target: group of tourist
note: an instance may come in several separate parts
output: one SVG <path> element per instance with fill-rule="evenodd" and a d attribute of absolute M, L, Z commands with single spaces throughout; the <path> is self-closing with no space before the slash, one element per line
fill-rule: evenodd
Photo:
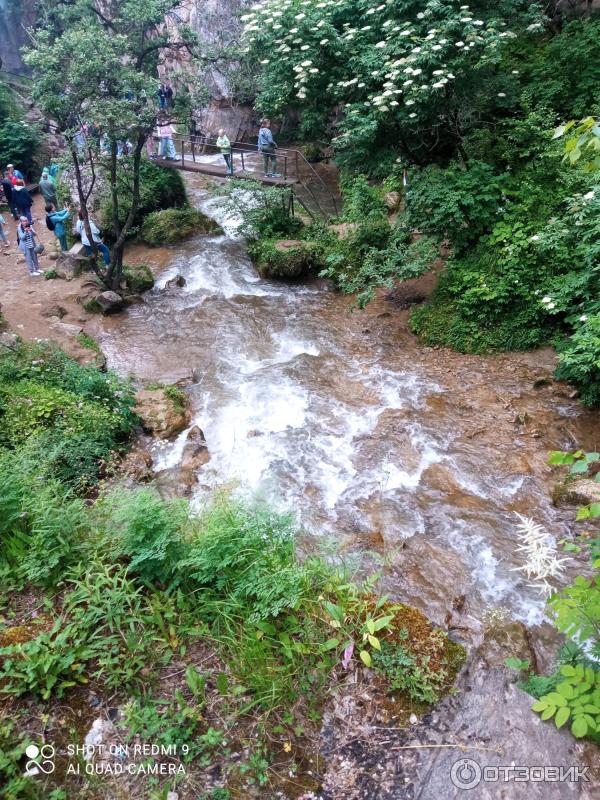
<path fill-rule="evenodd" d="M 18 246 L 24 255 L 30 276 L 36 277 L 43 274 L 39 264 L 38 256 L 44 252 L 44 245 L 39 241 L 31 211 L 33 199 L 25 183 L 22 173 L 10 163 L 2 174 L 1 187 L 14 220 L 19 222 L 16 228 L 16 238 Z M 53 232 L 63 253 L 68 249 L 66 224 L 71 217 L 73 207 L 65 203 L 62 210 L 58 210 L 58 201 L 55 182 L 58 171 L 57 164 L 43 169 L 39 184 L 39 190 L 44 200 L 45 206 L 47 229 Z M 83 214 L 80 210 L 73 230 L 79 235 L 87 255 L 92 256 L 94 246 L 100 252 L 106 265 L 110 264 L 110 251 L 102 240 L 100 232 L 92 219 L 88 220 L 93 241 L 91 243 L 87 234 Z M 6 231 L 7 222 L 0 213 L 0 238 L 6 253 L 11 245 Z"/>
<path fill-rule="evenodd" d="M 277 178 L 282 176 L 276 170 L 277 165 L 276 160 L 276 153 L 277 145 L 274 139 L 271 129 L 271 121 L 266 118 L 261 120 L 257 143 L 257 148 L 263 157 L 263 168 L 265 177 L 270 177 Z M 219 129 L 216 145 L 224 159 L 226 166 L 226 173 L 229 177 L 234 174 L 232 148 L 231 143 L 224 129 Z"/>

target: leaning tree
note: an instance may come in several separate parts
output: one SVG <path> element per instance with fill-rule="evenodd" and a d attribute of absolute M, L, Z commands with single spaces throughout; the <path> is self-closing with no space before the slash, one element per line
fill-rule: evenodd
<path fill-rule="evenodd" d="M 156 100 L 158 60 L 167 50 L 185 49 L 188 60 L 195 57 L 196 38 L 189 28 L 168 26 L 165 21 L 178 5 L 177 0 L 59 0 L 50 7 L 41 4 L 38 26 L 30 32 L 31 44 L 24 56 L 32 71 L 34 100 L 41 110 L 58 124 L 67 142 L 76 182 L 79 202 L 88 239 L 92 242 L 89 218 L 89 202 L 98 171 L 103 173 L 110 187 L 114 244 L 109 265 L 105 268 L 99 264 L 94 254 L 94 269 L 107 287 L 118 291 L 122 278 L 124 246 L 137 212 L 140 196 L 140 166 L 145 143 L 155 128 L 159 111 Z M 81 131 L 84 125 L 103 135 L 101 146 L 98 135 L 82 138 Z M 131 144 L 126 153 L 121 153 L 123 141 Z M 126 185 L 126 198 L 122 190 Z"/>

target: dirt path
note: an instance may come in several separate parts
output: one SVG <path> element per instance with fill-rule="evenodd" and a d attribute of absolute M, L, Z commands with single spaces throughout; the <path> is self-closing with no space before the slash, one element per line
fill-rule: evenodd
<path fill-rule="evenodd" d="M 82 331 L 93 337 L 97 323 L 95 315 L 87 313 L 75 298 L 82 292 L 82 284 L 91 277 L 87 274 L 71 281 L 56 279 L 47 280 L 43 276 L 31 277 L 28 272 L 24 257 L 17 245 L 16 226 L 8 212 L 3 214 L 7 221 L 6 232 L 10 242 L 10 249 L 0 251 L 0 298 L 2 313 L 10 329 L 25 339 L 53 339 L 69 354 L 82 363 L 94 361 L 95 355 L 93 351 L 82 346 L 77 339 Z M 49 255 L 55 250 L 56 236 L 46 228 L 43 198 L 36 194 L 32 211 L 37 236 L 47 249 L 39 258 L 41 270 L 47 271 L 53 268 L 55 262 Z"/>

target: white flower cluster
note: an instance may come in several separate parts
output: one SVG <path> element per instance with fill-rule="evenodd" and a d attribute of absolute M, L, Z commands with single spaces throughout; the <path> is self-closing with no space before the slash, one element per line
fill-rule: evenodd
<path fill-rule="evenodd" d="M 313 0 L 260 0 L 241 18 L 244 24 L 243 40 L 247 49 L 255 48 L 257 54 L 269 55 L 272 49 L 277 56 L 259 60 L 266 68 L 270 63 L 280 76 L 283 68 L 299 101 L 317 97 L 324 89 L 323 74 L 336 74 L 337 79 L 328 84 L 327 91 L 345 106 L 348 114 L 357 113 L 360 107 L 369 107 L 382 114 L 395 112 L 399 106 L 409 108 L 449 86 L 456 78 L 456 71 L 469 52 L 497 46 L 500 39 L 512 35 L 507 31 L 498 32 L 498 26 L 473 17 L 467 4 L 449 14 L 450 3 L 440 10 L 440 0 L 429 0 L 415 21 L 402 20 L 392 0 L 383 3 L 376 0 L 358 9 L 355 0 L 332 0 L 328 2 Z M 378 69 L 366 69 L 371 58 L 356 58 L 371 49 L 379 58 Z M 284 101 L 286 90 L 284 86 L 278 96 Z M 418 115 L 411 110 L 410 119 Z"/>
<path fill-rule="evenodd" d="M 521 543 L 516 550 L 525 554 L 525 563 L 513 571 L 523 572 L 529 580 L 533 580 L 532 586 L 540 591 L 544 595 L 551 594 L 552 587 L 547 579 L 559 576 L 564 569 L 565 559 L 557 558 L 556 547 L 553 539 L 548 532 L 533 520 L 518 513 L 516 515 L 520 521 L 517 526 Z"/>
<path fill-rule="evenodd" d="M 551 297 L 547 296 L 546 296 L 542 298 L 541 303 L 545 306 L 546 310 L 552 311 L 556 308 L 556 304 L 552 299 Z"/>

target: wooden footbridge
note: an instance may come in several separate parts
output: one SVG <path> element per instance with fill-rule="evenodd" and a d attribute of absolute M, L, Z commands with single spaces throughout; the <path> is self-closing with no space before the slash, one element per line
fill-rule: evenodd
<path fill-rule="evenodd" d="M 298 149 L 278 148 L 276 152 L 276 176 L 265 176 L 263 169 L 263 157 L 257 146 L 246 143 L 232 142 L 233 178 L 257 181 L 265 185 L 289 187 L 298 202 L 314 220 L 328 221 L 341 211 L 341 199 L 336 182 L 330 186 Z M 169 160 L 155 155 L 155 163 L 165 167 L 197 173 L 214 177 L 227 178 L 227 167 L 215 140 L 205 140 L 198 137 L 183 137 L 175 135 L 173 139 L 178 156 Z M 155 138 L 154 142 L 158 145 L 159 139 Z"/>

